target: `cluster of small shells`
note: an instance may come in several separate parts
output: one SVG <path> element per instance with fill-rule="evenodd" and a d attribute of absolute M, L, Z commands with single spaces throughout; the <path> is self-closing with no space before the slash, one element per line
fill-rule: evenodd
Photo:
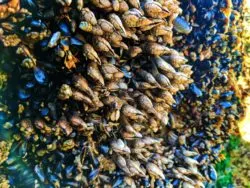
<path fill-rule="evenodd" d="M 250 50 L 249 46 L 250 42 L 250 32 L 248 28 L 250 27 L 249 17 L 250 13 L 250 8 L 246 0 L 243 3 L 243 8 L 242 18 L 240 24 L 243 32 L 239 32 L 238 35 L 239 39 L 241 40 L 237 46 L 238 48 L 242 49 L 243 58 L 242 67 L 242 73 L 237 83 L 235 81 L 234 84 L 239 88 L 237 93 L 243 104 L 245 109 L 245 112 L 239 122 L 239 131 L 242 139 L 240 144 L 238 142 L 237 148 L 233 148 L 230 152 L 230 159 L 231 161 L 230 166 L 232 169 L 232 173 L 234 181 L 234 186 L 239 187 L 245 187 L 249 186 L 249 182 L 250 176 L 249 169 L 244 164 L 249 164 L 249 150 L 250 152 L 248 134 L 249 136 L 248 127 L 248 120 L 250 116 L 250 87 Z"/>
<path fill-rule="evenodd" d="M 20 1 L 18 0 L 12 0 L 10 1 L 6 1 L 8 2 L 3 1 L 3 3 L 1 0 L 0 5 L 0 19 L 6 18 L 7 17 L 12 14 L 17 12 L 18 10 L 19 12 L 20 6 Z"/>
<path fill-rule="evenodd" d="M 242 68 L 243 70 L 241 75 L 237 84 L 239 88 L 238 90 L 239 90 L 238 94 L 241 99 L 244 100 L 249 96 L 250 78 L 250 65 L 249 67 L 250 61 L 250 50 L 249 46 L 250 42 L 250 32 L 248 28 L 250 27 L 249 20 L 249 15 L 250 9 L 247 4 L 247 1 L 243 1 L 243 11 L 242 18 L 240 23 L 242 30 L 242 32 L 238 32 L 238 37 L 240 40 L 240 42 L 238 42 L 237 48 L 242 50 L 243 57 Z"/>
<path fill-rule="evenodd" d="M 195 28 L 192 33 L 193 40 L 190 46 L 182 44 L 183 47 L 186 48 L 185 53 L 190 55 L 189 57 L 190 62 L 193 62 L 194 75 L 193 76 L 194 82 L 189 89 L 189 92 L 196 96 L 192 99 L 185 99 L 185 102 L 181 108 L 187 108 L 187 111 L 194 109 L 190 116 L 194 115 L 196 118 L 190 117 L 186 120 L 189 123 L 196 124 L 198 129 L 209 135 L 210 139 L 213 140 L 212 145 L 224 143 L 230 133 L 231 134 L 237 132 L 237 121 L 242 114 L 242 105 L 239 101 L 238 94 L 240 90 L 237 86 L 238 77 L 242 74 L 242 52 L 240 48 L 241 44 L 238 36 L 238 32 L 241 28 L 240 23 L 240 13 L 242 10 L 240 4 L 241 2 L 228 0 L 220 2 L 209 1 L 203 5 L 207 7 L 207 12 L 202 13 L 202 11 L 197 9 L 197 10 L 185 13 L 190 22 L 193 22 L 192 18 L 196 13 L 208 21 L 203 25 L 204 29 Z M 195 60 L 192 55 L 198 48 L 200 55 L 209 48 L 211 48 L 211 56 L 204 58 L 195 54 Z M 185 42 L 189 44 L 188 37 L 180 42 Z M 207 124 L 213 127 L 204 127 L 203 124 Z M 222 11 L 216 15 L 215 13 L 218 9 Z M 204 32 L 204 37 L 198 35 Z M 197 20 L 197 26 L 201 20 Z M 218 17 L 218 21 L 213 19 Z M 198 6 L 194 4 L 190 6 Z M 201 39 L 201 42 L 196 42 Z M 195 70 L 201 70 L 199 72 Z"/>
<path fill-rule="evenodd" d="M 84 167 L 77 167 L 77 175 L 76 179 L 80 184 L 89 185 L 107 184 L 107 178 L 115 178 L 113 174 L 115 165 L 129 180 L 132 187 L 141 184 L 141 178 L 136 181 L 130 177 L 152 178 L 152 184 L 155 179 L 166 179 L 163 170 L 167 170 L 167 166 L 171 167 L 174 151 L 167 153 L 164 128 L 168 123 L 168 112 L 175 101 L 173 97 L 178 91 L 183 90 L 192 82 L 191 75 L 191 66 L 186 65 L 187 60 L 181 53 L 167 46 L 173 45 L 172 38 L 173 22 L 181 12 L 178 1 L 164 1 L 160 2 L 154 1 L 91 1 L 84 5 L 82 0 L 74 2 L 61 0 L 52 3 L 52 9 L 60 13 L 55 19 L 58 24 L 58 30 L 50 30 L 47 26 L 52 24 L 53 19 L 46 22 L 37 20 L 31 21 L 29 25 L 19 28 L 26 33 L 23 39 L 14 44 L 10 45 L 3 41 L 6 46 L 17 46 L 17 54 L 24 58 L 21 64 L 24 72 L 34 72 L 35 80 L 42 85 L 48 82 L 54 84 L 53 93 L 57 92 L 58 101 L 52 104 L 43 103 L 43 106 L 49 106 L 51 113 L 45 117 L 39 117 L 34 113 L 35 119 L 30 114 L 31 104 L 21 101 L 19 108 L 23 118 L 20 122 L 18 127 L 25 139 L 39 143 L 33 150 L 38 157 L 48 156 L 56 149 L 65 152 L 74 150 L 79 152 L 81 147 L 86 147 L 83 153 L 78 153 L 81 160 L 76 163 Z M 43 52 L 48 54 L 53 51 L 53 59 L 58 63 L 64 63 L 65 67 L 61 66 L 61 71 L 67 74 L 60 87 L 44 75 L 52 74 L 37 65 L 39 61 L 34 52 L 35 44 L 40 41 L 43 46 Z M 24 101 L 32 96 L 22 87 L 19 91 L 19 98 Z M 176 170 L 175 175 L 195 186 L 196 182 L 187 177 L 179 175 Z M 80 175 L 89 172 L 86 179 Z M 187 159 L 180 151 L 180 158 Z M 187 158 L 191 165 L 195 165 L 191 159 Z M 53 112 L 57 112 L 59 117 L 53 116 Z M 46 179 L 39 177 L 43 184 Z M 37 166 L 35 171 L 43 171 Z M 188 26 L 187 34 L 192 28 Z M 103 149 L 106 155 L 100 154 Z M 95 160 L 99 163 L 96 167 Z M 92 163 L 90 158 L 94 158 Z M 109 162 L 110 166 L 106 167 Z"/>
<path fill-rule="evenodd" d="M 192 81 L 190 77 L 192 73 L 191 67 L 187 65 L 184 56 L 173 49 L 165 46 L 171 42 L 172 30 L 172 20 L 181 12 L 176 1 L 164 1 L 160 3 L 155 1 L 145 1 L 142 8 L 139 1 L 101 2 L 91 1 L 93 8 L 80 8 L 81 14 L 79 28 L 86 33 L 90 33 L 88 37 L 83 37 L 87 41 L 83 46 L 83 54 L 88 60 L 85 71 L 80 74 L 73 74 L 71 84 L 63 84 L 59 91 L 58 98 L 68 103 L 74 101 L 83 106 L 79 113 L 75 113 L 67 120 L 63 119 L 56 123 L 68 137 L 76 129 L 79 134 L 88 134 L 88 141 L 94 153 L 98 153 L 97 145 L 90 143 L 94 137 L 94 126 L 103 126 L 105 134 L 97 140 L 100 144 L 106 140 L 110 148 L 109 157 L 103 159 L 104 163 L 108 160 L 112 159 L 125 175 L 130 186 L 140 185 L 141 180 L 136 181 L 130 177 L 146 177 L 151 176 L 152 179 L 166 179 L 163 172 L 171 162 L 170 156 L 165 153 L 163 127 L 168 124 L 168 112 L 174 101 L 173 95 L 177 92 L 186 88 Z M 97 177 L 102 177 L 96 174 L 102 174 L 102 169 L 90 171 L 88 183 L 99 184 L 92 180 Z M 62 39 L 57 31 L 50 40 L 48 46 L 53 47 Z M 99 8 L 99 12 L 104 11 L 104 15 L 94 15 L 95 8 Z M 77 63 L 66 62 L 66 67 L 70 69 Z M 96 122 L 94 115 L 101 110 L 101 116 Z M 184 180 L 194 185 L 197 183 L 183 176 Z M 106 184 L 104 179 L 100 178 L 102 184 Z M 96 20 L 96 16 L 102 18 Z M 76 109 L 70 109 L 71 113 Z M 108 175 L 104 172 L 103 176 Z"/>
<path fill-rule="evenodd" d="M 186 37 L 175 38 L 175 42 L 176 46 L 180 46 L 180 50 L 185 52 L 184 53 L 193 67 L 194 74 L 191 76 L 194 80 L 187 91 L 183 92 L 183 95 L 178 95 L 177 101 L 181 103 L 172 113 L 175 120 L 178 120 L 172 128 L 176 135 L 185 135 L 187 144 L 190 148 L 195 148 L 199 151 L 200 159 L 210 158 L 202 165 L 201 169 L 207 165 L 216 163 L 224 159 L 220 152 L 230 136 L 237 133 L 237 122 L 242 114 L 243 109 L 238 97 L 239 88 L 237 88 L 237 80 L 239 75 L 247 69 L 241 70 L 242 60 L 242 52 L 240 48 L 241 44 L 238 35 L 240 18 L 241 6 L 239 1 L 211 1 L 198 2 L 200 1 L 185 2 L 181 5 L 184 7 L 190 6 L 190 8 L 182 12 L 186 19 L 194 26 L 191 34 Z M 176 126 L 182 121 L 181 126 Z"/>
<path fill-rule="evenodd" d="M 0 36 L 4 46 L 15 47 L 18 59 L 24 59 L 19 63 L 17 72 L 21 75 L 18 81 L 18 111 L 20 120 L 16 127 L 21 134 L 14 137 L 18 144 L 13 144 L 13 151 L 19 158 L 30 161 L 32 170 L 19 170 L 20 166 L 16 160 L 14 154 L 9 157 L 5 164 L 14 177 L 16 172 L 29 177 L 22 185 L 49 185 L 55 187 L 103 186 L 112 187 L 124 186 L 165 187 L 204 187 L 203 182 L 215 181 L 217 177 L 216 172 L 211 162 L 215 160 L 221 147 L 216 144 L 224 142 L 228 129 L 223 129 L 229 123 L 224 121 L 225 117 L 231 119 L 234 124 L 235 117 L 230 114 L 238 113 L 236 107 L 229 112 L 223 109 L 218 122 L 214 123 L 212 107 L 217 105 L 219 96 L 201 97 L 203 93 L 211 94 L 216 87 L 234 102 L 235 98 L 228 94 L 229 87 L 222 81 L 226 76 L 218 71 L 218 58 L 214 68 L 205 70 L 195 64 L 196 73 L 193 77 L 196 83 L 191 85 L 184 98 L 180 91 L 186 89 L 193 82 L 191 66 L 187 64 L 187 58 L 192 62 L 206 62 L 215 57 L 213 53 L 219 49 L 213 28 L 209 22 L 197 27 L 199 15 L 203 10 L 216 11 L 220 6 L 216 5 L 196 11 L 195 8 L 215 4 L 210 0 L 196 5 L 183 0 L 182 6 L 188 5 L 184 12 L 185 19 L 179 15 L 183 12 L 178 1 L 174 0 L 143 1 L 131 0 L 91 0 L 87 2 L 80 0 L 73 1 L 69 0 L 43 1 L 24 0 L 23 3 L 32 14 L 22 8 L 17 18 L 12 18 L 0 24 L 3 31 Z M 212 78 L 216 84 L 211 88 L 202 83 L 202 91 L 195 85 L 208 77 L 205 71 L 218 73 Z M 201 42 L 196 35 L 196 28 L 204 29 L 208 38 Z M 192 28 L 185 20 L 189 20 L 194 28 L 193 37 L 190 43 L 189 34 Z M 218 104 L 227 107 L 230 102 Z M 230 22 L 223 24 L 228 30 Z M 201 14 L 207 19 L 210 14 Z M 29 172 L 34 170 L 36 178 Z M 178 107 L 182 99 L 185 103 Z M 206 42 L 211 44 L 201 46 Z M 227 59 L 224 55 L 220 59 Z M 213 124 L 206 128 L 206 124 Z M 21 28 L 17 22 L 21 22 Z"/>

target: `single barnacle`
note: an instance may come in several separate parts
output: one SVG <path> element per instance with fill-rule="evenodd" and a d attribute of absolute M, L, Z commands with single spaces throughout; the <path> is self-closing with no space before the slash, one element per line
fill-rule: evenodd
<path fill-rule="evenodd" d="M 160 118 L 160 116 L 156 110 L 154 108 L 152 101 L 145 95 L 140 95 L 138 98 L 138 102 L 140 107 L 147 112 L 150 113 L 154 114 L 156 117 Z"/>
<path fill-rule="evenodd" d="M 57 126 L 63 130 L 63 131 L 67 136 L 71 134 L 73 130 L 71 126 L 70 126 L 68 121 L 67 121 L 65 117 L 61 117 L 61 119 L 59 119 L 58 123 L 57 121 Z"/>
<path fill-rule="evenodd" d="M 126 104 L 122 107 L 122 114 L 130 119 L 134 120 L 145 121 L 145 116 L 146 116 L 145 114 L 134 107 L 130 105 Z"/>
<path fill-rule="evenodd" d="M 147 163 L 146 166 L 146 168 L 149 174 L 154 177 L 157 178 L 165 179 L 165 177 L 162 170 L 156 165 L 153 163 Z"/>
<path fill-rule="evenodd" d="M 185 62 L 186 64 L 188 60 L 183 56 L 178 53 L 174 54 L 173 54 L 169 56 L 163 56 L 162 58 L 167 61 L 171 63 L 175 68 L 179 68 L 180 66 L 185 64 Z"/>
<path fill-rule="evenodd" d="M 119 11 L 120 7 L 120 5 L 119 0 L 112 0 L 112 7 L 115 12 Z"/>
<path fill-rule="evenodd" d="M 97 53 L 94 49 L 90 44 L 85 44 L 83 48 L 83 53 L 86 57 L 86 58 L 99 63 L 100 65 L 101 63 L 101 61 Z"/>
<path fill-rule="evenodd" d="M 81 20 L 83 20 L 91 24 L 91 25 L 95 25 L 97 24 L 97 20 L 94 13 L 88 8 L 87 7 L 82 9 L 81 10 Z"/>
<path fill-rule="evenodd" d="M 143 80 L 148 83 L 152 85 L 153 86 L 155 86 L 160 87 L 159 83 L 158 83 L 152 74 L 144 70 L 140 69 L 137 71 L 137 74 L 141 77 L 142 77 Z"/>
<path fill-rule="evenodd" d="M 118 56 L 114 51 L 111 46 L 109 42 L 104 38 L 97 36 L 93 38 L 93 45 L 96 50 L 100 52 L 103 52 L 107 54 L 106 56 L 113 56 L 117 58 Z"/>
<path fill-rule="evenodd" d="M 146 170 L 142 168 L 140 162 L 138 161 L 134 161 L 130 159 L 128 159 L 126 160 L 128 168 L 130 172 L 131 177 L 132 176 L 136 175 L 141 177 L 145 177 L 146 176 L 145 171 Z"/>
<path fill-rule="evenodd" d="M 73 139 L 69 139 L 69 140 L 64 141 L 61 147 L 61 150 L 66 151 L 73 149 L 75 147 L 75 143 Z"/>
<path fill-rule="evenodd" d="M 124 73 L 119 70 L 115 65 L 104 63 L 106 64 L 102 64 L 101 67 L 102 72 L 105 79 L 109 80 L 113 80 L 115 81 L 120 79 L 124 77 Z"/>
<path fill-rule="evenodd" d="M 120 139 L 116 140 L 113 140 L 111 143 L 111 147 L 115 152 L 120 153 L 126 153 L 124 154 L 129 153 L 131 152 L 128 146 Z"/>
<path fill-rule="evenodd" d="M 151 0 L 146 0 L 145 4 L 144 5 L 144 9 L 147 15 L 153 18 L 164 18 L 170 15 L 170 11 L 159 3 L 155 1 Z"/>
<path fill-rule="evenodd" d="M 73 83 L 76 88 L 84 92 L 90 96 L 88 97 L 94 98 L 94 94 L 92 89 L 89 86 L 88 82 L 83 76 L 79 75 L 73 75 Z"/>
<path fill-rule="evenodd" d="M 120 0 L 119 3 L 119 13 L 123 13 L 129 10 L 129 7 L 126 1 L 124 0 Z"/>
<path fill-rule="evenodd" d="M 91 98 L 85 95 L 81 92 L 76 90 L 73 90 L 72 93 L 72 99 L 76 101 L 81 101 L 87 105 L 92 106 L 90 107 L 94 107 L 93 100 L 92 102 Z"/>
<path fill-rule="evenodd" d="M 70 86 L 66 84 L 63 84 L 60 89 L 59 91 L 58 98 L 62 100 L 66 100 L 69 99 L 72 95 L 73 94 Z"/>
<path fill-rule="evenodd" d="M 131 46 L 128 51 L 128 55 L 132 58 L 136 57 L 137 56 L 141 53 L 142 53 L 142 49 L 140 47 L 136 46 Z"/>
<path fill-rule="evenodd" d="M 85 131 L 89 129 L 90 129 L 92 128 L 88 126 L 81 117 L 77 115 L 73 115 L 70 119 L 70 122 L 72 125 L 77 127 L 78 131 Z"/>
<path fill-rule="evenodd" d="M 91 0 L 91 4 L 92 3 L 97 7 L 103 9 L 107 9 L 111 7 L 112 5 L 110 1 L 108 0 Z"/>
<path fill-rule="evenodd" d="M 115 28 L 114 27 L 110 22 L 104 19 L 98 19 L 97 24 L 98 22 L 98 24 L 105 33 L 108 32 L 109 33 L 113 33 Z"/>
<path fill-rule="evenodd" d="M 35 67 L 36 65 L 36 60 L 32 58 L 25 58 L 22 62 L 22 66 L 30 69 Z"/>
<path fill-rule="evenodd" d="M 76 0 L 77 9 L 80 11 L 83 9 L 84 5 L 84 0 Z"/>
<path fill-rule="evenodd" d="M 133 10 L 130 10 L 126 12 L 122 15 L 122 19 L 124 23 L 125 23 L 127 27 L 139 27 L 139 25 L 138 24 L 140 19 L 142 19 L 142 15 L 141 12 L 135 9 L 131 9 Z"/>
<path fill-rule="evenodd" d="M 168 63 L 163 59 L 160 57 L 157 57 L 153 58 L 153 61 L 157 68 L 161 71 L 165 72 L 166 73 L 170 73 L 168 72 L 173 73 L 174 73 L 176 72 L 174 68 Z"/>
<path fill-rule="evenodd" d="M 146 43 L 142 45 L 142 47 L 145 51 L 147 53 L 150 55 L 159 56 L 166 54 L 170 54 L 172 51 L 171 49 L 163 45 L 156 43 L 150 42 L 152 43 Z"/>
<path fill-rule="evenodd" d="M 130 172 L 127 166 L 126 159 L 120 155 L 117 155 L 116 159 L 115 160 L 115 161 L 119 168 L 125 172 L 127 174 L 131 173 Z"/>
<path fill-rule="evenodd" d="M 124 34 L 126 37 L 126 31 L 120 18 L 117 14 L 113 13 L 111 13 L 111 15 L 110 13 L 108 17 L 110 22 L 111 24 L 112 22 L 112 24 L 116 30 L 122 34 Z"/>
<path fill-rule="evenodd" d="M 128 3 L 134 8 L 139 9 L 141 5 L 140 6 L 140 1 L 138 0 L 127 0 Z"/>

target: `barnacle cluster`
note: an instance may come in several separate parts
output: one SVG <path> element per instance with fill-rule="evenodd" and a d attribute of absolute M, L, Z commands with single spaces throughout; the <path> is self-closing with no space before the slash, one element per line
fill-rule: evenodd
<path fill-rule="evenodd" d="M 150 187 L 204 187 L 204 182 L 216 181 L 217 175 L 212 163 L 217 162 L 221 145 L 227 138 L 230 130 L 234 131 L 236 118 L 242 112 L 228 74 L 237 75 L 241 68 L 240 52 L 233 49 L 237 39 L 236 33 L 239 10 L 241 3 L 228 0 L 215 1 L 211 0 L 206 1 L 148 0 L 92 0 L 88 1 L 80 0 L 73 1 L 69 0 L 37 1 L 28 0 L 21 2 L 21 9 L 15 8 L 15 14 L 8 17 L 11 11 L 6 12 L 0 24 L 0 40 L 3 45 L 16 54 L 11 74 L 18 77 L 11 77 L 9 85 L 15 84 L 19 87 L 9 89 L 5 97 L 6 102 L 14 99 L 19 102 L 8 105 L 10 113 L 5 118 L 5 127 L 13 132 L 14 143 L 10 152 L 10 156 L 3 165 L 6 169 L 6 173 L 15 180 L 13 184 L 58 187 L 102 186 L 111 187 L 135 187 L 139 186 Z M 25 182 L 21 182 L 22 175 L 28 177 Z M 11 4 L 5 2 L 0 8 Z"/>
<path fill-rule="evenodd" d="M 0 187 L 9 188 L 10 187 L 8 181 L 4 175 L 0 175 Z"/>
<path fill-rule="evenodd" d="M 7 17 L 12 14 L 16 12 L 20 9 L 20 0 L 2 0 L 0 3 L 0 19 L 6 18 Z"/>
<path fill-rule="evenodd" d="M 10 148 L 11 148 L 11 144 L 4 141 L 1 141 L 0 144 L 0 164 L 4 162 L 8 157 Z"/>
<path fill-rule="evenodd" d="M 196 27 L 190 35 L 180 41 L 182 50 L 190 56 L 188 56 L 194 71 L 193 77 L 194 82 L 187 91 L 188 95 L 183 95 L 188 97 L 183 105 L 184 108 L 188 107 L 187 103 L 192 105 L 192 109 L 198 109 L 194 113 L 199 113 L 197 121 L 198 125 L 203 125 L 204 123 L 213 124 L 220 119 L 224 121 L 230 119 L 226 114 L 235 118 L 238 119 L 239 117 L 240 106 L 236 95 L 239 91 L 235 83 L 241 73 L 241 65 L 242 61 L 241 50 L 236 47 L 240 44 L 237 30 L 238 32 L 239 12 L 241 11 L 239 2 L 224 1 L 217 3 L 213 3 L 211 0 L 211 4 L 207 3 L 199 5 L 195 3 L 191 5 L 195 7 L 200 6 L 205 7 L 202 9 L 196 9 L 193 13 L 193 9 L 186 9 L 187 19 L 192 19 L 188 22 L 195 22 Z M 229 27 L 223 27 L 228 17 L 223 11 L 219 11 L 223 9 L 231 9 Z M 231 121 L 224 125 L 227 130 L 231 127 L 234 128 L 236 126 L 228 126 L 228 124 L 235 124 L 235 121 Z M 200 15 L 200 20 L 193 20 Z M 214 123 L 211 119 L 217 119 Z M 211 53 L 204 53 L 207 51 L 211 51 Z M 225 134 L 229 133 L 225 130 Z M 191 117 L 194 119 L 195 115 Z M 219 138 L 223 138 L 220 135 Z M 203 21 L 205 19 L 205 24 Z"/>
<path fill-rule="evenodd" d="M 239 47 L 241 48 L 243 56 L 243 60 L 242 65 L 243 70 L 237 83 L 237 86 L 239 89 L 238 95 L 244 105 L 245 110 L 245 114 L 244 115 L 239 123 L 240 134 L 244 140 L 249 141 L 250 139 L 249 128 L 250 110 L 249 105 L 250 101 L 250 97 L 249 93 L 250 85 L 250 50 L 250 44 L 249 35 L 250 37 L 249 29 L 250 25 L 249 21 L 250 5 L 248 1 L 244 1 L 243 4 L 243 11 L 241 23 L 242 27 L 242 32 L 238 33 L 238 37 L 239 36 L 241 40 L 241 44 Z"/>
<path fill-rule="evenodd" d="M 188 90 L 178 97 L 181 102 L 175 113 L 177 114 L 181 111 L 185 115 L 183 119 L 186 131 L 191 134 L 185 134 L 190 147 L 197 148 L 202 157 L 200 159 L 208 157 L 208 164 L 219 162 L 221 157 L 220 152 L 229 135 L 238 133 L 236 121 L 242 116 L 243 106 L 239 101 L 238 94 L 240 90 L 237 86 L 237 80 L 241 72 L 242 57 L 240 47 L 241 43 L 238 36 L 240 18 L 239 13 L 241 10 L 240 2 L 230 1 L 221 1 L 219 2 L 209 1 L 199 4 L 198 1 L 192 1 L 192 4 L 183 4 L 183 7 L 190 5 L 190 8 L 184 9 L 183 13 L 188 21 L 197 27 L 193 28 L 192 33 L 186 37 L 180 40 L 180 47 L 185 53 L 193 67 L 194 74 L 193 75 L 194 83 L 190 86 Z M 176 134 L 179 135 L 183 132 L 183 129 L 176 130 Z M 229 15 L 220 9 L 230 11 Z M 230 18 L 230 22 L 226 21 Z M 203 168 L 206 168 L 204 164 Z"/>

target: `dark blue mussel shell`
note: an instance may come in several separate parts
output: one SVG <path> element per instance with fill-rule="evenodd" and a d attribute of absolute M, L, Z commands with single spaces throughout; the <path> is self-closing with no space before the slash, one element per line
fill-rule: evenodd
<path fill-rule="evenodd" d="M 46 74 L 44 71 L 44 70 L 41 69 L 36 67 L 34 70 L 34 76 L 36 81 L 40 84 L 44 84 L 45 83 L 47 79 Z"/>

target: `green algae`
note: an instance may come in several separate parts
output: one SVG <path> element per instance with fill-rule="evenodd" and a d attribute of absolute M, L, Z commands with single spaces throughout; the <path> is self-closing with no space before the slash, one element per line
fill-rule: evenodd
<path fill-rule="evenodd" d="M 222 188 L 232 187 L 232 186 L 234 183 L 233 178 L 233 174 L 231 166 L 231 159 L 230 152 L 231 152 L 239 147 L 240 142 L 240 138 L 235 136 L 231 136 L 229 142 L 225 147 L 225 149 L 221 152 L 221 156 L 223 156 L 223 158 L 220 162 L 216 164 L 216 168 L 218 176 L 217 183 L 216 181 L 216 186 Z"/>
<path fill-rule="evenodd" d="M 216 164 L 216 168 L 218 176 L 217 182 L 216 183 L 216 187 L 221 188 L 239 187 L 250 188 L 250 170 L 248 164 L 250 164 L 250 144 L 244 141 L 239 137 L 235 136 L 231 136 L 229 143 L 225 146 L 225 149 L 221 152 L 221 156 L 223 156 L 223 160 Z"/>

